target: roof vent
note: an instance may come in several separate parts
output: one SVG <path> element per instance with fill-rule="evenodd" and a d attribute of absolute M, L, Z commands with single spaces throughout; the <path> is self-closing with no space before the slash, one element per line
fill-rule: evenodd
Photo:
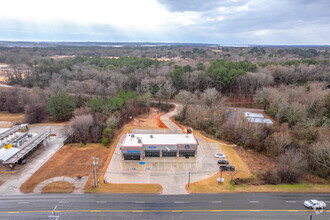
<path fill-rule="evenodd" d="M 186 134 L 186 138 L 190 137 L 188 136 L 190 135 Z"/>

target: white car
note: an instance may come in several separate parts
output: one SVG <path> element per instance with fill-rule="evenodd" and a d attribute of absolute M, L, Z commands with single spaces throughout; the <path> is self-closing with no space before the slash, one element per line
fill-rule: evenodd
<path fill-rule="evenodd" d="M 219 158 L 226 158 L 226 156 L 224 154 L 220 153 L 214 155 L 216 156 L 214 157 Z"/>
<path fill-rule="evenodd" d="M 327 206 L 326 205 L 323 201 L 313 200 L 308 200 L 304 202 L 304 206 L 311 209 L 323 209 Z"/>

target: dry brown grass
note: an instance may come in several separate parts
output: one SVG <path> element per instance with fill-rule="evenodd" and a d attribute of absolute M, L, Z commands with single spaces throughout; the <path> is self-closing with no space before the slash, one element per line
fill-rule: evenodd
<path fill-rule="evenodd" d="M 226 180 L 223 184 L 219 185 L 216 178 L 220 177 L 220 172 L 215 175 L 207 179 L 200 181 L 192 183 L 190 185 L 188 192 L 193 193 L 222 193 L 245 192 L 323 192 L 330 193 L 330 184 L 315 184 L 307 183 L 297 184 L 289 185 L 291 184 L 269 185 L 234 185 L 230 184 L 231 176 L 229 172 L 224 172 L 222 177 Z M 209 142 L 214 142 L 219 143 L 224 153 L 227 157 L 232 165 L 234 165 L 237 170 L 231 174 L 235 174 L 233 178 L 246 178 L 253 177 L 249 169 L 250 167 L 253 171 L 257 171 L 258 169 L 262 169 L 262 166 L 267 166 L 267 168 L 274 165 L 272 160 L 268 158 L 264 158 L 265 156 L 257 154 L 253 152 L 249 152 L 241 149 L 239 149 L 239 155 L 233 147 L 223 142 L 210 139 L 206 137 L 195 131 L 193 132 L 197 134 L 202 137 Z M 253 160 L 257 165 L 252 166 Z M 243 156 L 243 161 L 242 159 L 240 156 Z M 251 164 L 249 166 L 245 163 Z"/>
<path fill-rule="evenodd" d="M 251 176 L 251 173 L 248 167 L 233 147 L 229 145 L 224 142 L 211 139 L 207 137 L 196 131 L 194 131 L 194 133 L 203 138 L 208 142 L 213 143 L 217 143 L 220 145 L 223 152 L 227 157 L 231 165 L 235 166 L 237 173 L 235 176 L 236 177 L 243 178 L 247 178 Z"/>
<path fill-rule="evenodd" d="M 33 175 L 21 186 L 21 192 L 28 193 L 32 192 L 36 185 L 47 179 L 58 176 L 76 177 L 81 176 L 89 176 L 88 180 L 85 186 L 85 191 L 88 192 L 130 193 L 159 193 L 162 191 L 162 187 L 158 184 L 103 184 L 103 174 L 107 167 L 116 146 L 122 134 L 129 132 L 136 128 L 144 128 L 149 129 L 157 127 L 156 115 L 159 113 L 155 111 L 151 111 L 151 113 L 142 115 L 133 120 L 129 125 L 125 126 L 119 131 L 118 131 L 115 139 L 108 148 L 105 147 L 100 144 L 88 144 L 80 148 L 80 144 L 73 144 L 65 145 Z M 92 157 L 98 157 L 99 159 L 98 173 L 100 184 L 96 189 L 93 188 L 92 167 Z M 57 191 L 55 186 L 53 186 L 53 192 L 61 192 Z"/>
<path fill-rule="evenodd" d="M 159 110 L 155 108 L 151 108 L 149 112 L 141 115 L 135 118 L 130 122 L 129 121 L 128 126 L 134 126 L 144 128 L 144 127 L 153 128 L 158 128 L 158 123 L 157 118 L 160 113 L 160 111 Z"/>
<path fill-rule="evenodd" d="M 249 169 L 252 173 L 261 173 L 272 169 L 276 169 L 279 167 L 278 166 L 274 158 L 271 158 L 254 151 L 250 150 L 246 150 L 241 147 L 235 146 L 234 148 L 238 154 L 247 165 Z"/>
<path fill-rule="evenodd" d="M 59 181 L 55 182 L 49 183 L 48 184 L 44 186 L 41 192 L 44 193 L 72 193 L 75 189 L 75 187 L 73 183 L 71 183 L 64 181 Z"/>
<path fill-rule="evenodd" d="M 90 189 L 85 192 L 89 192 L 108 193 L 126 193 L 145 194 L 159 194 L 163 191 L 162 187 L 158 184 L 117 184 L 109 183 L 103 184 L 105 183 L 100 183 L 97 189 Z"/>
<path fill-rule="evenodd" d="M 68 120 L 67 122 L 46 122 L 34 124 L 29 125 L 30 127 L 37 126 L 64 126 L 68 124 Z"/>
<path fill-rule="evenodd" d="M 18 122 L 22 122 L 24 118 L 24 114 L 19 113 L 15 114 L 14 114 L 7 112 L 0 112 L 0 121 L 12 122 L 13 123 Z"/>
<path fill-rule="evenodd" d="M 1 181 L 0 179 L 0 186 L 3 182 L 2 179 Z"/>
<path fill-rule="evenodd" d="M 222 177 L 226 180 L 221 186 L 217 182 L 217 178 L 220 177 L 220 173 L 217 174 L 207 179 L 190 184 L 190 188 L 186 190 L 191 193 L 210 193 L 231 192 L 232 185 L 230 184 L 231 176 L 229 172 L 224 172 Z M 234 178 L 248 178 L 252 176 L 247 166 L 237 153 L 235 149 L 223 142 L 214 140 L 204 136 L 200 133 L 194 130 L 194 133 L 203 138 L 208 142 L 212 143 L 217 143 L 220 145 L 223 152 L 227 157 L 232 165 L 235 166 L 236 171 L 232 173 Z"/>
<path fill-rule="evenodd" d="M 100 144 L 89 144 L 83 147 L 78 144 L 71 144 L 64 146 L 52 157 L 34 174 L 21 186 L 21 191 L 25 193 L 33 192 L 34 187 L 43 181 L 53 177 L 61 176 L 74 177 L 83 176 L 87 176 L 91 177 L 92 171 L 92 157 L 99 157 L 99 166 L 102 167 L 104 166 L 109 150 Z M 92 178 L 89 178 L 87 183 L 92 182 Z"/>
<path fill-rule="evenodd" d="M 295 184 L 291 185 L 287 184 L 275 185 L 234 185 L 230 184 L 230 174 L 224 171 L 223 176 L 225 179 L 225 183 L 221 185 L 217 183 L 217 178 L 221 175 L 219 173 L 205 180 L 204 180 L 190 184 L 190 188 L 186 190 L 190 193 L 231 193 L 250 192 L 248 193 L 255 192 L 319 192 L 330 193 L 330 185 L 322 184 Z"/>

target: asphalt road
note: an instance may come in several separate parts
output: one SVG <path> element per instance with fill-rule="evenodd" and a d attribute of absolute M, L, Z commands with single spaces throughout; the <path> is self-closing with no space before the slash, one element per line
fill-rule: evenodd
<path fill-rule="evenodd" d="M 303 205 L 303 201 L 312 198 L 325 201 L 329 208 L 330 204 L 330 194 L 271 194 L 262 193 L 258 194 L 213 194 L 191 195 L 147 195 L 125 194 L 121 195 L 109 194 L 39 194 L 8 196 L 0 196 L 0 219 L 47 219 L 53 208 L 57 205 L 57 210 L 56 215 L 60 216 L 60 219 L 163 219 L 251 219 L 308 219 L 311 214 L 313 219 L 330 219 L 330 210 L 325 210 L 319 214 L 307 209 Z"/>

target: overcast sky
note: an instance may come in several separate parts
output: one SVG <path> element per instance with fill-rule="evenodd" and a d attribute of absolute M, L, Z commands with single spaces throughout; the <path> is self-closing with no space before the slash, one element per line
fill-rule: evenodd
<path fill-rule="evenodd" d="M 54 1 L 40 0 L 7 0 L 1 1 L 0 24 L 0 40 L 28 40 L 51 41 L 77 41 L 142 42 L 167 42 L 233 44 L 269 44 L 330 45 L 330 0 L 58 0 Z"/>

